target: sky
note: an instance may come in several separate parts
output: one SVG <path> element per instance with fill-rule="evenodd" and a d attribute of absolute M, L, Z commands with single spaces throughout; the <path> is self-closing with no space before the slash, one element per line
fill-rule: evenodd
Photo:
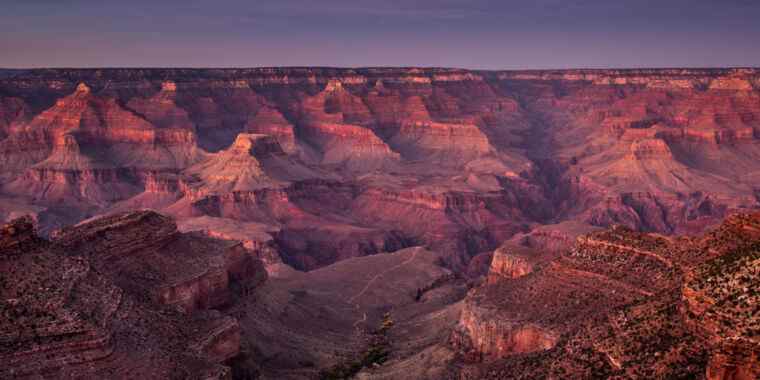
<path fill-rule="evenodd" d="M 475 69 L 523 69 L 760 66 L 760 0 L 371 0 L 129 0 L 0 0 L 0 68 L 62 67 L 226 67 L 315 66 L 352 67 L 385 66 L 455 67 Z"/>

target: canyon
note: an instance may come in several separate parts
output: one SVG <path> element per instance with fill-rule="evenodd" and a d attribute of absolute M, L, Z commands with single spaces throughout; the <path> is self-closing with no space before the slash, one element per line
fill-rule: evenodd
<path fill-rule="evenodd" d="M 126 378 L 339 378 L 394 379 L 559 378 L 670 378 L 753 379 L 758 375 L 760 316 L 757 309 L 760 184 L 760 69 L 674 69 L 487 71 L 433 68 L 112 69 L 5 70 L 0 78 L 0 218 L 5 224 L 0 244 L 3 376 L 101 378 L 122 374 Z"/>

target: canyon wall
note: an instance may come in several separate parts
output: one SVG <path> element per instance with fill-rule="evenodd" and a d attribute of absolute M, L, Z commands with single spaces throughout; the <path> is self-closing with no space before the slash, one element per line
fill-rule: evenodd
<path fill-rule="evenodd" d="M 224 219 L 206 229 L 209 234 L 225 234 L 215 226 L 268 225 L 267 233 L 285 254 L 270 259 L 310 270 L 342 259 L 421 244 L 446 253 L 445 262 L 452 268 L 464 271 L 472 257 L 496 249 L 503 241 L 522 233 L 528 239 L 555 239 L 542 231 L 542 225 L 607 227 L 618 223 L 636 230 L 666 233 L 699 233 L 735 211 L 757 207 L 760 190 L 760 91 L 760 72 L 753 69 L 673 69 L 532 71 L 473 71 L 454 69 L 382 68 L 352 69 L 310 68 L 265 68 L 257 69 L 49 69 L 8 71 L 0 81 L 0 216 L 5 220 L 31 212 L 44 234 L 102 213 L 150 208 L 184 220 L 203 217 Z M 558 233 L 554 244 L 567 246 Z M 334 245 L 319 236 L 334 236 Z"/>

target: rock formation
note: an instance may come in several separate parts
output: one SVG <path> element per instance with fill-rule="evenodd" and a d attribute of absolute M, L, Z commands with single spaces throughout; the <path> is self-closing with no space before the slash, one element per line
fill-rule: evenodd
<path fill-rule="evenodd" d="M 515 264 L 507 252 L 497 251 L 489 282 L 468 294 L 458 327 L 452 336 L 452 343 L 462 351 L 461 361 L 481 364 L 465 365 L 462 376 L 531 378 L 549 376 L 611 378 L 620 376 L 636 378 L 659 377 L 687 377 L 717 379 L 756 378 L 760 373 L 757 357 L 760 343 L 757 339 L 756 293 L 752 290 L 758 279 L 760 231 L 760 213 L 732 216 L 706 236 L 695 238 L 667 238 L 660 235 L 638 233 L 622 227 L 581 236 L 572 250 L 520 277 L 504 276 L 505 263 Z"/>
<path fill-rule="evenodd" d="M 605 227 L 619 222 L 635 229 L 667 233 L 700 232 L 734 210 L 757 206 L 757 122 L 759 118 L 756 70 L 618 70 L 511 72 L 476 72 L 448 69 L 288 69 L 183 70 L 179 69 L 30 70 L 0 79 L 2 92 L 0 157 L 2 194 L 19 206 L 2 212 L 8 215 L 24 210 L 41 209 L 41 232 L 105 212 L 152 206 L 176 216 L 226 216 L 280 227 L 295 208 L 325 223 L 387 231 L 410 229 L 415 240 L 428 243 L 444 235 L 457 237 L 446 243 L 451 251 L 470 245 L 468 256 L 496 249 L 506 235 L 539 225 L 578 222 Z M 453 193 L 465 199 L 487 199 L 488 226 L 457 205 L 446 215 L 432 217 L 434 227 L 411 223 L 408 198 L 433 199 Z M 317 178 L 341 183 L 339 187 L 352 190 L 340 204 L 327 198 L 273 202 L 274 193 L 290 186 L 298 188 Z M 233 156 L 245 134 L 268 135 L 278 143 L 282 152 Z M 242 205 L 236 200 L 253 197 L 240 191 L 272 195 L 268 199 Z M 391 215 L 372 222 L 365 211 L 380 209 L 381 202 Z M 476 245 L 463 239 L 473 231 L 481 237 Z M 470 258 L 465 256 L 448 259 L 463 267 Z"/>
<path fill-rule="evenodd" d="M 266 135 L 240 134 L 229 148 L 216 154 L 211 158 L 185 171 L 190 175 L 198 177 L 203 183 L 204 188 L 213 191 L 254 190 L 260 188 L 274 187 L 278 184 L 268 177 L 257 157 L 264 157 L 274 154 L 282 153 L 282 149 L 272 137 Z"/>
<path fill-rule="evenodd" d="M 4 274 L 0 287 L 2 314 L 0 329 L 3 343 L 0 355 L 4 364 L 0 374 L 13 378 L 62 377 L 106 377 L 131 378 L 135 376 L 150 378 L 196 375 L 212 379 L 229 378 L 231 369 L 222 363 L 239 354 L 241 330 L 236 319 L 206 309 L 228 302 L 234 281 L 236 289 L 253 288 L 263 281 L 261 264 L 236 243 L 227 243 L 179 233 L 171 220 L 151 212 L 136 212 L 102 218 L 63 230 L 50 241 L 38 237 L 30 219 L 18 219 L 2 227 L 0 264 Z"/>
<path fill-rule="evenodd" d="M 269 135 L 275 137 L 284 151 L 290 154 L 295 153 L 297 149 L 295 133 L 294 128 L 277 109 L 266 106 L 258 110 L 254 116 L 249 118 L 245 127 L 245 131 L 250 133 L 263 134 Z"/>
<path fill-rule="evenodd" d="M 534 263 L 538 258 L 539 253 L 517 246 L 506 244 L 495 250 L 492 256 L 490 268 L 488 274 L 491 276 L 490 281 L 495 282 L 501 281 L 501 278 L 514 279 L 528 275 L 533 271 Z"/>
<path fill-rule="evenodd" d="M 161 91 L 147 99 L 137 98 L 133 98 L 127 103 L 127 107 L 139 114 L 155 126 L 159 128 L 173 128 L 193 130 L 194 126 L 188 115 L 187 111 L 177 106 L 176 102 L 177 92 L 177 84 L 170 81 L 161 83 Z"/>

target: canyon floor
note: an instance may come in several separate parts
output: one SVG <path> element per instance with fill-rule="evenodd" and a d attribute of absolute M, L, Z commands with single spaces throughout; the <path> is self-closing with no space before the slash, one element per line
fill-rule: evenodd
<path fill-rule="evenodd" d="M 0 77 L 0 218 L 3 222 L 0 293 L 3 377 L 40 378 L 278 378 L 447 379 L 504 378 L 669 378 L 756 379 L 760 317 L 757 310 L 760 185 L 760 71 L 753 69 L 677 69 L 510 71 L 398 68 L 264 68 L 260 69 L 59 69 L 5 70 Z"/>

